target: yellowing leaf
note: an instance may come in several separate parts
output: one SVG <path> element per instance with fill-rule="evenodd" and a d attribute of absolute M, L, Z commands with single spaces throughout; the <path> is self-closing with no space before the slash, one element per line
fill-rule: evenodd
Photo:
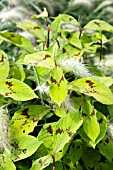
<path fill-rule="evenodd" d="M 25 101 L 30 100 L 34 98 L 37 98 L 36 94 L 33 91 L 28 85 L 16 79 L 6 79 L 2 81 L 0 81 L 0 94 L 4 96 L 5 97 L 10 97 L 14 99 L 15 100 L 21 101 Z"/>
<path fill-rule="evenodd" d="M 12 118 L 11 123 L 12 121 L 10 128 L 10 136 L 22 135 L 26 135 L 33 131 L 35 126 L 37 126 L 38 121 L 45 115 L 50 111 L 50 107 L 38 105 L 28 105 L 16 111 L 13 117 Z"/>
<path fill-rule="evenodd" d="M 101 77 L 98 81 L 98 77 L 97 79 L 93 78 L 82 78 L 77 80 L 76 80 L 70 83 L 69 84 L 69 89 L 75 90 L 76 91 L 80 91 L 78 92 L 83 93 L 85 94 L 93 97 L 98 101 L 104 104 L 113 104 L 113 95 L 111 91 L 107 86 L 108 85 L 104 85 L 106 84 L 101 82 L 103 82 L 103 78 L 102 81 L 100 81 Z"/>
<path fill-rule="evenodd" d="M 12 32 L 0 32 L 1 37 L 6 41 L 7 41 L 14 44 L 19 47 L 23 49 L 29 53 L 33 53 L 34 52 L 34 48 L 31 42 L 26 38 L 18 34 L 16 34 Z"/>
<path fill-rule="evenodd" d="M 8 58 L 6 54 L 6 53 L 1 50 L 0 51 L 0 80 L 5 79 L 6 79 L 9 73 L 9 63 Z"/>
<path fill-rule="evenodd" d="M 113 26 L 102 20 L 96 19 L 97 20 L 93 20 L 88 23 L 84 28 L 84 29 L 95 30 L 100 31 L 104 31 L 113 32 Z"/>
<path fill-rule="evenodd" d="M 26 55 L 24 59 L 24 63 L 26 64 L 30 64 L 30 65 L 43 67 L 53 69 L 55 65 L 54 60 L 54 59 L 51 54 L 51 53 L 46 51 L 42 51 L 40 52 L 36 52 L 32 54 Z"/>
<path fill-rule="evenodd" d="M 51 74 L 51 83 L 49 91 L 50 96 L 54 102 L 55 101 L 60 107 L 61 104 L 65 99 L 67 95 L 67 81 L 64 77 L 62 70 L 60 67 L 58 67 L 54 69 Z"/>

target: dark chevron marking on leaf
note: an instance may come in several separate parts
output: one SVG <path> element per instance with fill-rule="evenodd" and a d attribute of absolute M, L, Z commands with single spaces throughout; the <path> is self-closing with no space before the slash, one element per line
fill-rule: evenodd
<path fill-rule="evenodd" d="M 80 54 L 80 52 L 76 53 L 78 54 L 74 54 L 74 56 L 79 56 Z"/>
<path fill-rule="evenodd" d="M 109 138 L 106 138 L 105 142 L 108 144 L 109 142 Z"/>
<path fill-rule="evenodd" d="M 28 149 L 21 149 L 21 151 L 25 154 L 27 150 Z"/>
<path fill-rule="evenodd" d="M 92 85 L 94 85 L 94 82 L 89 81 L 91 80 L 86 80 L 86 84 L 87 82 L 91 88 L 96 87 Z"/>
<path fill-rule="evenodd" d="M 66 53 L 66 49 L 64 47 L 62 50 L 63 53 Z"/>
<path fill-rule="evenodd" d="M 10 82 L 6 81 L 6 86 L 7 84 L 9 89 L 11 89 L 9 88 L 13 86 L 12 82 Z"/>
<path fill-rule="evenodd" d="M 42 29 L 38 26 L 34 26 L 34 29 Z"/>
<path fill-rule="evenodd" d="M 12 92 L 8 92 L 4 94 L 6 95 L 4 96 L 10 96 L 8 95 L 12 94 Z"/>
<path fill-rule="evenodd" d="M 51 58 L 51 56 L 47 54 L 46 53 L 45 57 L 39 60 L 34 63 L 36 65 L 40 62 L 47 59 L 47 58 Z"/>
<path fill-rule="evenodd" d="M 102 117 L 98 122 L 101 124 L 103 121 Z"/>
<path fill-rule="evenodd" d="M 12 33 L 10 34 L 11 38 L 14 38 L 16 36 Z"/>
<path fill-rule="evenodd" d="M 5 84 L 8 85 L 8 90 L 9 88 L 10 92 L 6 92 L 5 95 L 6 96 L 11 95 L 9 94 L 15 93 L 15 94 L 17 93 L 10 88 L 13 86 L 12 82 L 6 81 Z"/>
<path fill-rule="evenodd" d="M 1 58 L 0 62 L 4 62 L 4 58 L 5 60 L 6 58 L 3 54 L 2 56 L 2 60 Z"/>
<path fill-rule="evenodd" d="M 95 112 L 93 108 L 93 113 L 92 111 L 91 116 L 95 116 Z"/>
<path fill-rule="evenodd" d="M 12 146 L 16 149 L 18 149 L 19 148 L 18 143 L 14 142 L 10 144 L 12 145 L 10 146 Z"/>
<path fill-rule="evenodd" d="M 25 115 L 27 119 L 28 117 L 29 119 L 29 115 L 28 112 L 29 108 L 27 108 L 23 110 L 21 115 Z"/>
<path fill-rule="evenodd" d="M 70 138 L 73 134 L 73 132 L 70 132 L 70 127 L 66 129 L 67 133 L 69 136 Z"/>
<path fill-rule="evenodd" d="M 73 18 L 69 18 L 69 21 L 75 20 Z"/>
<path fill-rule="evenodd" d="M 47 131 L 51 134 L 53 134 L 52 126 L 50 124 L 49 127 L 48 126 Z"/>
<path fill-rule="evenodd" d="M 68 33 L 66 36 L 67 39 L 71 38 L 71 34 Z"/>
<path fill-rule="evenodd" d="M 62 76 L 59 82 L 60 83 L 56 82 L 58 81 L 56 80 L 51 76 L 51 83 L 54 83 L 58 85 L 59 88 L 61 82 L 64 80 L 64 76 Z"/>
<path fill-rule="evenodd" d="M 51 83 L 53 83 L 57 84 L 57 82 L 52 76 L 51 78 Z"/>
<path fill-rule="evenodd" d="M 42 166 L 42 159 L 39 159 L 38 163 L 39 162 Z"/>
<path fill-rule="evenodd" d="M 87 116 L 87 114 L 82 112 L 82 116 L 85 117 Z"/>
<path fill-rule="evenodd" d="M 99 23 L 95 21 L 94 24 L 95 24 L 99 27 L 101 27 L 100 23 Z"/>
<path fill-rule="evenodd" d="M 46 59 L 51 57 L 51 56 L 47 54 L 48 55 L 44 55 L 46 56 L 41 60 L 46 60 Z"/>
<path fill-rule="evenodd" d="M 58 134 L 60 134 L 64 133 L 63 129 L 58 128 L 56 131 L 56 134 L 60 133 Z"/>

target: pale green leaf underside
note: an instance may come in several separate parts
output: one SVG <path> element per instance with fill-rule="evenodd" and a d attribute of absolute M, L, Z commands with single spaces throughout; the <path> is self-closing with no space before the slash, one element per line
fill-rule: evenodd
<path fill-rule="evenodd" d="M 76 91 L 80 91 L 78 92 L 83 93 L 85 94 L 93 97 L 98 101 L 104 104 L 113 104 L 113 95 L 109 88 L 108 87 L 106 87 L 110 85 L 107 82 L 107 86 L 106 86 L 103 82 L 102 84 L 103 80 L 101 81 L 98 80 L 98 77 L 97 79 L 91 78 L 81 78 L 83 79 L 79 79 L 74 81 L 70 83 L 69 84 L 69 89 L 75 90 Z"/>
<path fill-rule="evenodd" d="M 4 96 L 5 97 L 10 97 L 14 99 L 15 100 L 21 101 L 25 101 L 30 100 L 34 98 L 37 98 L 36 94 L 33 91 L 28 85 L 16 79 L 5 79 L 7 80 L 0 81 L 0 94 Z"/>

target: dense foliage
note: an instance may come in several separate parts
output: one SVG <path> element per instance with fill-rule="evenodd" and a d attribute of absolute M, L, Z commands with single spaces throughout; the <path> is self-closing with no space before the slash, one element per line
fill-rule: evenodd
<path fill-rule="evenodd" d="M 93 169 L 96 170 L 112 170 L 113 162 L 113 144 L 112 140 L 113 136 L 112 131 L 112 125 L 109 120 L 112 119 L 113 113 L 113 79 L 104 75 L 99 66 L 103 57 L 103 51 L 106 47 L 106 45 L 113 41 L 112 35 L 113 31 L 113 26 L 102 20 L 97 19 L 89 21 L 83 28 L 80 24 L 74 17 L 66 14 L 61 14 L 54 18 L 53 23 L 49 23 L 47 10 L 45 9 L 41 14 L 31 16 L 35 20 L 16 24 L 18 27 L 28 32 L 36 38 L 35 48 L 27 38 L 14 32 L 0 32 L 0 39 L 1 43 L 4 41 L 11 43 L 21 49 L 21 54 L 14 59 L 14 56 L 10 57 L 4 51 L 0 50 L 0 152 L 0 170 L 43 170 L 41 169 L 50 170 L 87 170 Z M 99 64 L 94 65 L 94 61 L 95 57 Z M 42 20 L 42 25 L 38 23 L 38 19 Z M 107 37 L 107 32 L 112 36 Z"/>

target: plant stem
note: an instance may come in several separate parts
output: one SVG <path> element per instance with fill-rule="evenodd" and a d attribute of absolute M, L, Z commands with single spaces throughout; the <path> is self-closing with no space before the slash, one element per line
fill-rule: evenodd
<path fill-rule="evenodd" d="M 33 65 L 33 68 L 35 76 L 37 86 L 40 86 L 39 80 L 35 67 Z M 41 100 L 41 104 L 44 105 L 45 105 L 43 99 L 42 93 L 39 91 L 40 98 Z"/>

